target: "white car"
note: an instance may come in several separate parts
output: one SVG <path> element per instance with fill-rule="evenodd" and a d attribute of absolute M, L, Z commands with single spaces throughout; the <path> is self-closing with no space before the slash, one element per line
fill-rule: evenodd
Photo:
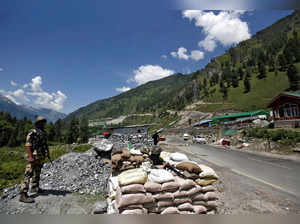
<path fill-rule="evenodd" d="M 193 139 L 193 143 L 206 144 L 207 143 L 206 139 L 202 136 L 197 135 L 199 136 L 194 136 Z"/>
<path fill-rule="evenodd" d="M 183 139 L 186 140 L 184 141 L 189 140 L 189 134 L 185 133 L 183 136 Z"/>

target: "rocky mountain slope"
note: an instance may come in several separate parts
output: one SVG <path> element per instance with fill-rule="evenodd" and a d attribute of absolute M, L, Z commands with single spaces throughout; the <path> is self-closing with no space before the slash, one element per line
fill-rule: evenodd
<path fill-rule="evenodd" d="M 48 121 L 54 122 L 59 119 L 62 119 L 67 115 L 50 109 L 42 108 L 35 108 L 23 105 L 18 105 L 13 102 L 6 97 L 1 95 L 0 96 L 0 111 L 9 112 L 12 116 L 16 116 L 19 119 L 26 117 L 31 120 L 34 120 L 36 115 L 41 115 L 47 118 Z"/>

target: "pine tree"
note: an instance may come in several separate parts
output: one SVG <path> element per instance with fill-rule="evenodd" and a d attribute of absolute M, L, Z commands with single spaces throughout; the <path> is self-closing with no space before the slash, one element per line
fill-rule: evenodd
<path fill-rule="evenodd" d="M 251 85 L 249 80 L 247 76 L 246 76 L 244 80 L 244 93 L 246 93 L 250 92 L 251 88 Z"/>
<path fill-rule="evenodd" d="M 220 91 L 223 95 L 223 99 L 226 100 L 228 96 L 228 91 L 226 87 L 225 88 L 224 83 L 222 79 L 220 82 Z"/>
<path fill-rule="evenodd" d="M 238 71 L 239 76 L 239 80 L 243 80 L 244 74 L 244 72 L 242 68 L 240 67 Z"/>
<path fill-rule="evenodd" d="M 87 119 L 83 118 L 80 123 L 80 135 L 81 143 L 86 143 L 88 142 L 89 134 L 89 130 L 88 123 Z"/>
<path fill-rule="evenodd" d="M 77 141 L 79 137 L 79 124 L 78 120 L 74 117 L 71 121 L 71 122 L 68 129 L 67 138 L 67 143 L 70 144 L 77 142 Z"/>
<path fill-rule="evenodd" d="M 278 61 L 280 68 L 281 71 L 285 71 L 287 63 L 285 56 L 282 54 L 281 53 L 278 57 Z"/>
<path fill-rule="evenodd" d="M 295 91 L 299 89 L 300 85 L 300 77 L 295 66 L 293 65 L 291 65 L 288 67 L 287 74 L 289 80 L 290 86 L 290 90 L 291 90 Z"/>
<path fill-rule="evenodd" d="M 232 77 L 232 86 L 235 88 L 237 88 L 239 85 L 238 77 L 235 75 Z"/>
<path fill-rule="evenodd" d="M 256 77 L 260 79 L 266 78 L 266 69 L 264 64 L 260 62 L 259 65 L 258 70 L 259 68 L 259 75 Z"/>

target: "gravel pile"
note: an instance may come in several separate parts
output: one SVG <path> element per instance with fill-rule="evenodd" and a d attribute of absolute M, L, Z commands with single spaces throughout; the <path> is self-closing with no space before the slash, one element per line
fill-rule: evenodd
<path fill-rule="evenodd" d="M 110 165 L 104 163 L 102 159 L 96 159 L 97 154 L 94 149 L 92 149 L 82 154 L 78 153 L 70 153 L 65 155 L 50 163 L 45 164 L 42 170 L 41 177 L 41 188 L 45 189 L 63 191 L 71 192 L 75 192 L 93 194 L 101 193 L 106 191 L 107 180 L 110 175 Z"/>
<path fill-rule="evenodd" d="M 123 148 L 128 146 L 128 144 L 131 144 L 131 147 L 138 149 L 147 146 L 147 147 L 151 147 L 153 144 L 153 140 L 150 135 L 149 135 L 145 133 L 141 133 L 143 134 L 130 135 L 114 134 L 108 139 L 114 144 L 114 148 Z"/>

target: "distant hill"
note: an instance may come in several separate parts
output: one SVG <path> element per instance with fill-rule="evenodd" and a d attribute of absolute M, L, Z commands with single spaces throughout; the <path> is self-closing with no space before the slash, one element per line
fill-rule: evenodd
<path fill-rule="evenodd" d="M 162 111 L 169 107 L 171 108 L 175 107 L 179 108 L 183 108 L 184 106 L 183 98 L 179 97 L 182 95 L 186 95 L 187 90 L 183 88 L 191 84 L 191 76 L 180 74 L 175 74 L 163 79 L 149 82 L 145 84 L 113 97 L 106 99 L 97 101 L 82 108 L 68 115 L 66 119 L 67 121 L 74 117 L 84 117 L 89 119 L 109 117 L 117 117 L 121 115 L 144 113 L 145 112 L 151 112 Z"/>
<path fill-rule="evenodd" d="M 258 32 L 249 39 L 240 43 L 236 46 L 231 48 L 222 55 L 215 58 L 202 69 L 188 75 L 176 74 L 163 79 L 150 82 L 124 93 L 104 100 L 100 100 L 81 108 L 67 116 L 67 121 L 74 117 L 85 117 L 89 119 L 97 118 L 112 117 L 136 113 L 158 112 L 170 109 L 181 110 L 186 106 L 196 101 L 203 101 L 196 109 L 205 112 L 228 111 L 246 111 L 260 109 L 267 109 L 268 102 L 276 95 L 291 88 L 290 83 L 300 83 L 300 11 L 294 11 L 292 14 L 278 21 L 272 25 Z M 295 74 L 293 77 L 286 75 L 289 68 Z M 248 90 L 245 86 L 249 86 Z"/>
<path fill-rule="evenodd" d="M 19 119 L 26 117 L 31 120 L 35 120 L 36 115 L 41 115 L 45 117 L 46 117 L 49 122 L 54 122 L 59 119 L 62 119 L 66 117 L 66 114 L 61 113 L 53 110 L 42 108 L 39 109 L 23 105 L 18 105 L 13 102 L 6 97 L 1 95 L 0 96 L 0 111 L 3 111 L 8 112 L 13 116 L 17 117 Z"/>

